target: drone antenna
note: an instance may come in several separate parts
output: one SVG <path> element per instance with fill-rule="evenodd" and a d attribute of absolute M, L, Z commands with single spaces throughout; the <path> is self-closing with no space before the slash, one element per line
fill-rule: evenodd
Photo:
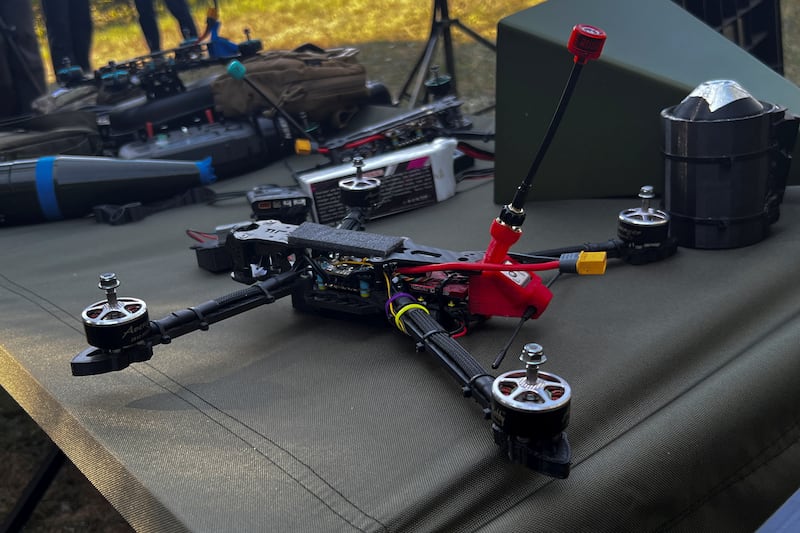
<path fill-rule="evenodd" d="M 521 330 L 525 322 L 535 314 L 536 308 L 532 306 L 527 308 L 521 317 L 514 331 L 508 341 L 498 353 L 491 366 L 493 370 L 499 367 L 511 346 L 511 345 Z"/>
<path fill-rule="evenodd" d="M 535 175 L 554 136 L 568 104 L 582 68 L 589 60 L 599 58 L 607 36 L 603 30 L 586 24 L 579 24 L 573 27 L 567 46 L 568 50 L 574 55 L 574 65 L 560 100 L 529 171 L 518 188 L 510 204 L 505 205 L 492 225 L 491 232 L 492 239 L 487 249 L 484 261 L 491 263 L 499 263 L 505 260 L 508 251 L 521 235 L 521 227 L 525 218 L 524 205 Z"/>
<path fill-rule="evenodd" d="M 520 185 L 510 205 L 514 209 L 522 211 L 531 185 L 546 152 L 554 137 L 576 85 L 583 66 L 591 59 L 598 59 L 606 39 L 605 33 L 596 27 L 578 23 L 573 29 L 567 47 L 574 56 L 574 63 L 567 82 L 553 116 L 533 162 L 526 176 Z"/>

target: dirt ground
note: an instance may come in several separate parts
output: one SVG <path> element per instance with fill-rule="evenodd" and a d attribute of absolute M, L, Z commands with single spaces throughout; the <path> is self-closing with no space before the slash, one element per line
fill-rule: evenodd
<path fill-rule="evenodd" d="M 34 513 L 25 530 L 29 532 L 126 532 L 132 530 L 122 518 L 68 460 Z M 33 473 L 49 451 L 50 440 L 4 390 L 0 389 L 0 521 L 7 515 Z M 394 91 L 398 90 L 421 48 L 419 43 L 398 46 L 384 43 L 373 49 L 362 49 L 361 57 L 371 78 L 381 80 Z M 784 64 L 786 77 L 799 83 L 800 76 L 800 4 L 783 1 Z M 463 72 L 494 72 L 492 58 L 476 48 L 456 50 L 456 59 L 469 62 L 463 67 Z M 485 87 L 467 88 L 463 90 L 474 92 L 470 102 L 477 108 L 491 102 L 479 97 L 486 92 Z M 476 76 L 484 83 L 494 84 L 493 76 Z"/>

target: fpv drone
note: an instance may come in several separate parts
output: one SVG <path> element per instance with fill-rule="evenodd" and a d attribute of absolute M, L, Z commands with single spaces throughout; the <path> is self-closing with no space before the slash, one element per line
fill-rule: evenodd
<path fill-rule="evenodd" d="M 417 348 L 433 354 L 461 385 L 466 396 L 475 400 L 491 423 L 493 438 L 508 459 L 556 479 L 568 477 L 572 453 L 565 431 L 569 420 L 571 388 L 560 376 L 538 370 L 545 359 L 541 346 L 527 343 L 520 358 L 527 368 L 493 376 L 456 340 L 478 323 L 494 316 L 519 318 L 521 327 L 525 320 L 541 316 L 553 295 L 536 273 L 545 270 L 583 274 L 603 274 L 607 256 L 620 257 L 634 263 L 650 257 L 656 247 L 663 256 L 675 250 L 664 244 L 666 214 L 649 206 L 652 189 L 642 188 L 643 207 L 621 212 L 619 238 L 604 243 L 560 249 L 555 256 L 511 253 L 510 248 L 518 241 L 525 216 L 523 207 L 534 175 L 561 118 L 583 64 L 599 57 L 607 35 L 598 28 L 581 24 L 574 27 L 567 46 L 575 59 L 568 83 L 536 158 L 513 199 L 490 225 L 491 240 L 485 252 L 458 252 L 420 245 L 408 239 L 362 231 L 381 183 L 361 173 L 362 159 L 354 156 L 355 176 L 340 181 L 341 202 L 348 207 L 348 215 L 335 227 L 311 223 L 289 224 L 275 220 L 261 220 L 237 226 L 227 235 L 224 246 L 233 263 L 232 277 L 249 287 L 151 321 L 144 300 L 116 295 L 119 281 L 114 273 L 101 274 L 99 286 L 107 297 L 87 307 L 81 314 L 89 347 L 72 359 L 72 374 L 82 376 L 121 370 L 133 363 L 150 360 L 155 345 L 168 343 L 178 337 L 287 296 L 297 310 L 340 317 L 381 317 L 414 340 Z M 492 366 L 498 368 L 502 352 Z"/>

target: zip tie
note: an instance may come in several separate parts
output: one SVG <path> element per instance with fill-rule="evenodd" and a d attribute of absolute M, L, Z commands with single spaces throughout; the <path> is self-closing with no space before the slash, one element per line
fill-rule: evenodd
<path fill-rule="evenodd" d="M 438 333 L 446 333 L 446 332 L 439 329 L 434 329 L 427 332 L 420 337 L 419 342 L 424 344 L 425 341 L 429 338 Z"/>

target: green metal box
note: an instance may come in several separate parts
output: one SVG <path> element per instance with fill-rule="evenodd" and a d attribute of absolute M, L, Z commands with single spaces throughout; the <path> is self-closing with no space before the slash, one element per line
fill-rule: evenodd
<path fill-rule="evenodd" d="M 586 65 L 560 127 L 536 177 L 528 199 L 542 199 L 635 196 L 642 185 L 653 185 L 657 192 L 663 192 L 662 134 L 659 114 L 662 109 L 677 104 L 702 82 L 717 79 L 735 79 L 756 98 L 786 107 L 800 115 L 800 89 L 670 0 L 550 0 L 502 19 L 498 24 L 495 203 L 507 203 L 528 170 L 555 109 L 574 61 L 566 46 L 573 26 L 581 22 L 602 28 L 608 35 L 602 58 Z M 800 184 L 800 146 L 795 145 L 789 183 Z"/>

